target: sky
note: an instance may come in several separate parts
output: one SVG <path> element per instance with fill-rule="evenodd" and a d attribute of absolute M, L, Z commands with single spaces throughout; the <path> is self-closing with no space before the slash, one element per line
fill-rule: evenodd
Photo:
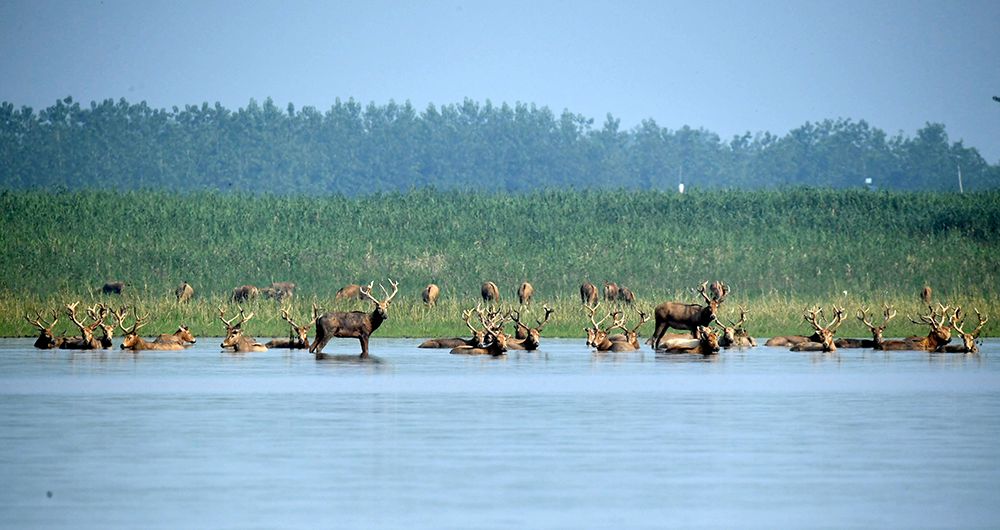
<path fill-rule="evenodd" d="M 41 109 L 68 95 L 81 103 L 122 98 L 159 108 L 219 102 L 232 110 L 270 97 L 282 108 L 288 103 L 325 110 L 338 99 L 380 104 L 410 101 L 417 110 L 469 100 L 534 104 L 590 117 L 599 129 L 610 112 L 628 130 L 649 118 L 670 130 L 686 126 L 714 131 L 726 142 L 734 135 L 767 131 L 780 136 L 806 123 L 839 118 L 863 120 L 891 135 L 912 136 L 928 123 L 944 123 L 950 139 L 975 148 L 992 164 L 1000 163 L 1000 105 L 991 98 L 1000 95 L 1000 1 L 685 1 L 371 1 L 305 1 L 1 0 L 0 13 L 0 101 Z"/>

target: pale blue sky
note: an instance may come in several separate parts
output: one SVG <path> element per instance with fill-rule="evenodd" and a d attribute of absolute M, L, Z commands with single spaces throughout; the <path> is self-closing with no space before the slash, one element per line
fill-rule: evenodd
<path fill-rule="evenodd" d="M 629 129 L 647 117 L 672 130 L 687 124 L 719 133 L 724 140 L 743 132 L 768 131 L 780 135 L 807 122 L 839 117 L 863 120 L 890 133 L 912 135 L 927 122 L 945 123 L 950 138 L 977 148 L 991 164 L 1000 162 L 1000 105 L 990 98 L 1000 94 L 1000 1 L 860 1 L 742 2 L 530 1 L 479 2 L 442 1 L 258 2 L 80 0 L 74 1 L 3 0 L 0 4 L 0 100 L 41 108 L 68 94 L 82 102 L 121 97 L 159 107 L 217 101 L 233 109 L 271 96 L 280 107 L 290 102 L 326 110 L 337 98 L 379 103 L 411 101 L 416 108 L 471 100 L 545 105 L 557 113 L 565 109 L 593 118 L 598 128 L 609 111 Z"/>

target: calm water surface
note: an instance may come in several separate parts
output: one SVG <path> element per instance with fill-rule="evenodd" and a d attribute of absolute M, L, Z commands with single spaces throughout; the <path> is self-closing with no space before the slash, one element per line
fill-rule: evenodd
<path fill-rule="evenodd" d="M 416 339 L 372 339 L 376 363 L 347 358 L 319 361 L 301 351 L 236 355 L 219 352 L 219 339 L 203 338 L 196 347 L 182 352 L 102 353 L 34 350 L 30 339 L 0 339 L 0 527 L 142 528 L 405 527 L 409 528 L 876 527 L 1000 528 L 1000 341 L 988 340 L 979 355 L 842 350 L 834 354 L 793 353 L 777 347 L 725 352 L 716 358 L 592 353 L 577 340 L 544 340 L 543 351 L 496 359 L 451 356 L 444 350 L 419 350 Z M 327 352 L 349 354 L 359 351 L 356 340 L 328 344 Z"/>

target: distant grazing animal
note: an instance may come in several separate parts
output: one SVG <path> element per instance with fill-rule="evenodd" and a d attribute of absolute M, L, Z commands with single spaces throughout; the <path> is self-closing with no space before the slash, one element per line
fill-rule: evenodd
<path fill-rule="evenodd" d="M 364 297 L 361 293 L 361 286 L 354 284 L 348 284 L 337 291 L 335 295 L 335 300 L 355 299 L 363 301 Z"/>
<path fill-rule="evenodd" d="M 604 282 L 604 295 L 606 301 L 617 301 L 619 294 L 619 289 L 617 284 L 613 282 Z"/>
<path fill-rule="evenodd" d="M 500 298 L 499 290 L 497 286 L 493 281 L 487 281 L 482 284 L 481 289 L 481 295 L 485 303 L 492 302 L 494 301 L 499 302 Z"/>
<path fill-rule="evenodd" d="M 518 290 L 518 294 L 519 302 L 522 305 L 530 304 L 532 298 L 534 293 L 534 289 L 532 285 L 528 282 L 523 282 L 520 286 Z"/>
<path fill-rule="evenodd" d="M 432 283 L 426 286 L 422 293 L 422 297 L 423 303 L 429 307 L 434 307 L 438 298 L 440 294 L 440 288 L 436 284 Z"/>
<path fill-rule="evenodd" d="M 107 282 L 102 286 L 101 290 L 103 294 L 122 294 L 123 291 L 127 284 L 123 282 L 117 281 Z"/>
<path fill-rule="evenodd" d="M 235 303 L 251 301 L 255 300 L 259 294 L 259 290 L 256 286 L 250 285 L 245 285 L 234 288 L 231 299 Z"/>
<path fill-rule="evenodd" d="M 292 282 L 272 282 L 272 285 L 259 291 L 267 298 L 276 300 L 278 302 L 284 301 L 293 297 L 296 284 Z"/>
<path fill-rule="evenodd" d="M 175 293 L 176 299 L 178 303 L 185 303 L 191 300 L 194 294 L 194 290 L 192 286 L 186 282 L 182 282 L 182 284 L 175 289 Z"/>
<path fill-rule="evenodd" d="M 368 348 L 369 338 L 388 317 L 388 307 L 394 297 L 398 292 L 398 282 L 393 282 L 390 278 L 389 282 L 393 289 L 391 295 L 385 288 L 380 285 L 386 297 L 381 301 L 373 297 L 370 292 L 375 282 L 371 282 L 366 288 L 361 288 L 361 294 L 375 304 L 371 313 L 365 313 L 360 311 L 346 312 L 329 312 L 321 316 L 316 322 L 316 333 L 315 342 L 309 351 L 321 357 L 324 346 L 334 337 L 351 338 L 358 338 L 362 349 L 360 356 L 364 358 L 369 356 Z"/>
<path fill-rule="evenodd" d="M 720 282 L 719 294 L 710 298 L 706 292 L 708 282 L 703 282 L 697 290 L 706 303 L 705 307 L 698 304 L 686 304 L 678 302 L 664 302 L 655 308 L 655 328 L 651 341 L 654 349 L 656 349 L 660 340 L 669 328 L 673 328 L 681 330 L 690 330 L 693 338 L 697 338 L 698 330 L 708 326 L 716 319 L 718 308 L 729 292 L 728 286 Z"/>
<path fill-rule="evenodd" d="M 931 307 L 932 303 L 932 288 L 929 286 L 924 286 L 921 292 L 921 298 L 926 306 Z"/>
<path fill-rule="evenodd" d="M 598 291 L 596 286 L 587 280 L 580 285 L 580 291 L 581 303 L 587 306 L 594 306 L 598 301 Z"/>
<path fill-rule="evenodd" d="M 632 290 L 628 287 L 620 286 L 618 295 L 619 301 L 630 305 L 634 304 L 635 300 L 635 296 Z"/>

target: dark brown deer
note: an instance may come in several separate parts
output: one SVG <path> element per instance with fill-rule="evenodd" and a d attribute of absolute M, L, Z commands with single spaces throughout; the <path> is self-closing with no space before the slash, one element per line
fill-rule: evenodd
<path fill-rule="evenodd" d="M 431 283 L 426 286 L 422 293 L 422 299 L 424 304 L 429 307 L 434 307 L 438 298 L 440 294 L 440 289 L 438 285 Z"/>
<path fill-rule="evenodd" d="M 259 290 L 256 286 L 250 285 L 245 285 L 234 288 L 231 299 L 234 303 L 247 302 L 255 300 L 259 294 Z"/>
<path fill-rule="evenodd" d="M 477 347 L 485 347 L 485 334 L 484 330 L 476 329 L 471 323 L 471 318 L 474 310 L 470 309 L 462 312 L 463 320 L 472 333 L 472 338 L 468 339 L 458 337 L 429 339 L 418 345 L 418 348 L 454 348 L 462 346 Z"/>
<path fill-rule="evenodd" d="M 515 324 L 516 328 L 515 337 L 507 340 L 507 347 L 511 350 L 537 350 L 540 344 L 540 335 L 545 325 L 554 311 L 547 306 L 542 306 L 545 311 L 544 320 L 540 320 L 536 319 L 537 327 L 529 327 L 520 321 L 520 311 L 511 311 L 511 319 Z"/>
<path fill-rule="evenodd" d="M 97 321 L 93 322 L 88 325 L 83 324 L 76 316 L 76 308 L 80 302 L 66 305 L 67 314 L 72 322 L 77 326 L 81 333 L 80 337 L 74 337 L 66 338 L 59 347 L 63 349 L 78 349 L 82 350 L 101 349 L 103 348 L 101 341 L 93 336 L 93 332 L 101 325 L 101 321 Z"/>
<path fill-rule="evenodd" d="M 596 286 L 592 282 L 586 281 L 580 285 L 580 295 L 582 305 L 591 306 L 598 303 L 598 291 Z"/>
<path fill-rule="evenodd" d="M 240 306 L 240 314 L 237 316 L 242 320 L 234 325 L 232 323 L 236 317 L 228 321 L 224 320 L 224 312 L 220 307 L 220 319 L 226 324 L 227 332 L 227 336 L 220 345 L 223 349 L 232 348 L 236 353 L 259 352 L 264 352 L 268 350 L 266 346 L 256 341 L 254 338 L 244 334 L 242 326 L 247 322 L 252 319 L 255 313 L 245 314 L 244 309 Z"/>
<path fill-rule="evenodd" d="M 175 289 L 175 296 L 178 303 L 186 303 L 190 301 L 194 295 L 194 290 L 192 286 L 186 282 L 182 282 L 182 284 Z"/>
<path fill-rule="evenodd" d="M 102 349 L 112 348 L 113 344 L 113 335 L 117 324 L 106 322 L 107 318 L 111 312 L 110 308 L 103 304 L 97 304 L 87 310 L 87 314 L 102 332 L 102 336 L 98 338 Z M 127 309 L 123 306 L 120 311 L 124 312 Z"/>
<path fill-rule="evenodd" d="M 710 298 L 706 291 L 708 282 L 702 282 L 697 291 L 707 304 L 703 306 L 698 304 L 686 304 L 678 302 L 665 302 L 655 308 L 655 329 L 651 341 L 654 349 L 656 349 L 660 340 L 669 328 L 684 330 L 690 330 L 693 338 L 697 338 L 698 329 L 709 326 L 716 318 L 718 308 L 729 292 L 729 287 L 720 282 L 719 294 Z"/>
<path fill-rule="evenodd" d="M 295 282 L 283 281 L 272 282 L 271 286 L 267 288 L 269 295 L 268 297 L 273 299 L 280 303 L 281 302 L 291 299 L 294 295 L 296 287 Z"/>
<path fill-rule="evenodd" d="M 977 342 L 979 336 L 985 323 L 988 323 L 988 317 L 981 314 L 978 309 L 974 309 L 979 321 L 978 326 L 971 332 L 965 332 L 962 328 L 964 325 L 964 317 L 961 313 L 961 307 L 956 309 L 951 319 L 952 327 L 959 335 L 963 342 L 961 345 L 951 345 L 945 346 L 944 351 L 951 353 L 979 353 L 979 348 Z"/>
<path fill-rule="evenodd" d="M 52 321 L 46 324 L 42 322 L 42 317 L 41 312 L 36 311 L 36 316 L 33 318 L 26 314 L 25 319 L 37 328 L 39 335 L 33 345 L 37 349 L 51 349 L 60 347 L 65 338 L 63 337 L 55 337 L 52 330 L 58 321 L 58 315 L 56 311 L 52 311 Z"/>
<path fill-rule="evenodd" d="M 620 286 L 618 296 L 619 301 L 625 304 L 633 305 L 635 301 L 635 296 L 632 290 L 628 287 Z"/>
<path fill-rule="evenodd" d="M 148 350 L 169 351 L 180 350 L 184 349 L 184 345 L 178 342 L 148 342 L 138 335 L 138 330 L 149 322 L 149 313 L 140 318 L 133 307 L 134 322 L 130 328 L 126 328 L 124 321 L 126 312 L 124 311 L 115 313 L 118 326 L 122 329 L 124 336 L 120 348 L 124 350 L 141 351 Z"/>
<path fill-rule="evenodd" d="M 372 296 L 371 292 L 374 282 L 370 283 L 366 288 L 361 288 L 361 294 L 375 304 L 371 313 L 365 313 L 360 311 L 346 312 L 339 311 L 326 313 L 317 320 L 315 342 L 310 349 L 311 352 L 320 356 L 325 345 L 334 337 L 358 339 L 362 350 L 360 356 L 364 358 L 369 356 L 368 349 L 369 338 L 388 317 L 388 308 L 393 298 L 398 292 L 398 283 L 388 280 L 393 289 L 391 294 L 380 284 L 382 290 L 386 297 L 381 301 Z"/>
<path fill-rule="evenodd" d="M 735 347 L 740 348 L 757 346 L 756 340 L 748 333 L 745 327 L 746 319 L 748 312 L 743 306 L 738 306 L 740 316 L 739 320 L 735 322 L 731 319 L 727 318 L 729 325 L 724 325 L 722 334 L 719 338 L 719 345 L 723 348 L 730 348 Z"/>
<path fill-rule="evenodd" d="M 663 341 L 656 350 L 657 353 L 682 353 L 708 355 L 713 355 L 719 353 L 720 349 L 718 336 L 714 330 L 707 326 L 699 326 L 698 338 L 676 338 Z"/>
<path fill-rule="evenodd" d="M 910 337 L 899 340 L 887 340 L 882 343 L 882 350 L 908 350 L 933 352 L 944 351 L 945 346 L 951 341 L 951 329 L 948 324 L 948 307 L 939 303 L 936 308 L 929 306 L 929 315 L 918 315 L 919 321 L 910 317 L 911 323 L 928 325 L 931 329 L 926 337 Z"/>
<path fill-rule="evenodd" d="M 874 312 L 870 312 L 868 308 L 862 307 L 857 311 L 856 318 L 862 322 L 869 330 L 872 334 L 872 339 L 837 339 L 834 344 L 839 348 L 868 348 L 881 350 L 884 342 L 884 332 L 889 321 L 896 316 L 896 312 L 889 304 L 883 304 L 883 322 L 877 326 L 873 323 Z"/>
<path fill-rule="evenodd" d="M 115 281 L 111 281 L 104 284 L 101 289 L 102 294 L 121 294 L 127 285 L 125 282 Z"/>
<path fill-rule="evenodd" d="M 297 349 L 309 349 L 310 345 L 307 335 L 311 327 L 315 324 L 319 317 L 319 309 L 317 305 L 313 303 L 312 308 L 312 320 L 302 325 L 297 324 L 290 316 L 288 308 L 282 308 L 280 311 L 281 317 L 290 325 L 290 336 L 287 338 L 278 338 L 265 343 L 265 347 L 272 348 Z"/>
<path fill-rule="evenodd" d="M 491 281 L 485 281 L 481 287 L 481 295 L 485 303 L 493 302 L 500 302 L 500 297 L 499 290 L 496 284 Z"/>
<path fill-rule="evenodd" d="M 816 308 L 805 311 L 804 316 L 805 320 L 812 325 L 819 340 L 802 342 L 794 345 L 789 349 L 792 351 L 812 351 L 833 352 L 837 349 L 834 339 L 834 335 L 837 329 L 844 321 L 844 308 L 834 306 L 834 318 L 825 326 L 820 324 L 819 319 L 823 314 L 822 308 Z"/>
<path fill-rule="evenodd" d="M 611 302 L 617 301 L 619 296 L 619 289 L 618 285 L 614 282 L 604 282 L 604 286 L 603 291 L 605 300 Z"/>
<path fill-rule="evenodd" d="M 929 286 L 924 286 L 921 292 L 921 299 L 926 306 L 930 308 L 932 307 L 932 288 Z"/>
<path fill-rule="evenodd" d="M 530 283 L 525 281 L 519 286 L 518 293 L 517 292 L 520 305 L 528 305 L 531 301 L 534 294 L 534 287 Z"/>

